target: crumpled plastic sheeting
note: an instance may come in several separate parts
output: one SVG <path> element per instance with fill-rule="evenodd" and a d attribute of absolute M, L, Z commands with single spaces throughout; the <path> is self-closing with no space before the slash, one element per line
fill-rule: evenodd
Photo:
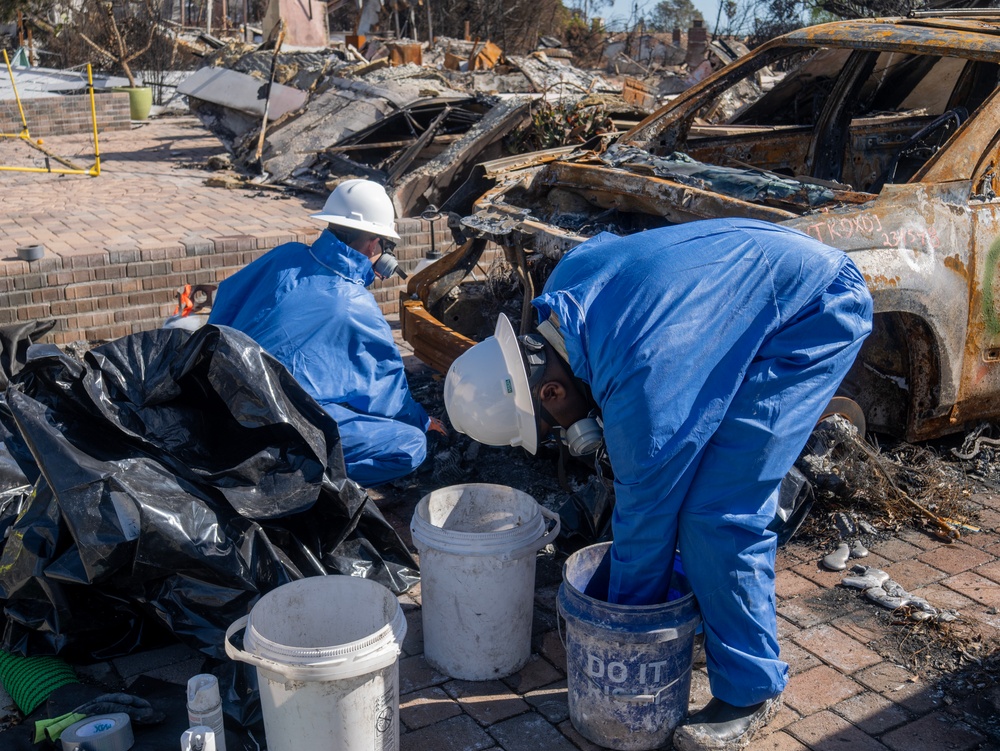
<path fill-rule="evenodd" d="M 681 152 L 675 152 L 667 157 L 655 156 L 639 148 L 614 145 L 600 156 L 601 161 L 613 167 L 635 168 L 641 166 L 650 169 L 655 175 L 697 188 L 720 193 L 746 202 L 759 202 L 769 199 L 804 199 L 810 207 L 832 202 L 836 195 L 829 188 L 775 175 L 751 168 L 729 168 L 702 163 Z"/>
<path fill-rule="evenodd" d="M 337 425 L 279 364 L 249 338 L 233 330 L 207 326 L 195 333 L 168 328 L 132 335 L 95 348 L 78 360 L 49 345 L 34 345 L 21 371 L 12 377 L 0 415 L 12 456 L 30 455 L 41 474 L 9 529 L 0 558 L 0 592 L 7 621 L 1 648 L 20 654 L 88 655 L 98 660 L 132 651 L 164 628 L 212 657 L 223 657 L 223 632 L 264 593 L 288 581 L 311 575 L 346 574 L 371 578 L 400 594 L 418 581 L 416 562 L 362 488 L 346 478 Z"/>

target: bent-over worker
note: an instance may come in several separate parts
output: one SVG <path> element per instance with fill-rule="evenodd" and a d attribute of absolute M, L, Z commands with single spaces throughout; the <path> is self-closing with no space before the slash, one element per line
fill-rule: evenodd
<path fill-rule="evenodd" d="M 426 454 L 426 430 L 444 430 L 440 422 L 430 420 L 422 407 L 413 399 L 406 380 L 403 363 L 389 325 L 367 287 L 378 279 L 400 273 L 392 252 L 397 235 L 392 202 L 380 184 L 357 178 L 340 183 L 328 198 L 322 212 L 311 217 L 327 223 L 327 228 L 311 246 L 295 242 L 279 245 L 220 284 L 208 323 L 229 326 L 243 331 L 280 362 L 338 423 L 348 477 L 365 486 L 377 485 L 409 474 L 421 464 Z"/>
<path fill-rule="evenodd" d="M 850 367 L 871 327 L 872 301 L 863 277 L 847 255 L 793 230 L 755 220 L 725 219 L 694 222 L 621 237 L 602 234 L 572 249 L 560 260 L 534 304 L 539 318 L 538 334 L 517 338 L 505 317 L 498 321 L 496 335 L 464 352 L 450 367 L 445 386 L 446 409 L 455 428 L 484 443 L 521 445 L 533 454 L 541 436 L 561 425 L 572 453 L 592 452 L 602 439 L 614 473 L 616 498 L 607 597 L 610 602 L 640 605 L 665 602 L 677 550 L 703 616 L 707 668 L 714 699 L 675 731 L 673 744 L 680 751 L 741 748 L 778 711 L 789 668 L 779 657 L 775 595 L 776 534 L 767 528 L 776 514 L 779 486 Z"/>

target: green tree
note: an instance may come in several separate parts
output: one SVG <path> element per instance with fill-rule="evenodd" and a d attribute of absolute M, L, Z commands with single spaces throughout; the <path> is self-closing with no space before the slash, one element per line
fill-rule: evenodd
<path fill-rule="evenodd" d="M 658 31 L 670 31 L 676 28 L 685 30 L 691 27 L 693 20 L 702 18 L 701 14 L 694 6 L 691 0 L 661 0 L 655 7 L 651 15 L 649 27 Z"/>

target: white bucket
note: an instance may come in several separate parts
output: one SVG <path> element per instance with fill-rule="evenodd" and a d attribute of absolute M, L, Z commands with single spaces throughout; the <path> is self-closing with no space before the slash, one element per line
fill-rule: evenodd
<path fill-rule="evenodd" d="M 519 670 L 530 659 L 536 553 L 559 534 L 559 516 L 540 506 L 531 496 L 509 487 L 489 484 L 462 484 L 433 491 L 418 502 L 411 524 L 411 535 L 420 555 L 422 614 L 425 659 L 433 667 L 451 677 L 468 680 L 486 680 L 507 676 Z"/>
<path fill-rule="evenodd" d="M 407 625 L 396 597 L 382 585 L 362 578 L 336 575 L 306 578 L 280 586 L 255 603 L 249 615 L 238 620 L 227 630 L 225 648 L 230 657 L 256 666 L 268 751 L 302 751 L 306 749 L 336 749 L 340 751 L 398 751 L 398 658 Z M 245 626 L 244 649 L 232 645 L 231 637 Z"/>

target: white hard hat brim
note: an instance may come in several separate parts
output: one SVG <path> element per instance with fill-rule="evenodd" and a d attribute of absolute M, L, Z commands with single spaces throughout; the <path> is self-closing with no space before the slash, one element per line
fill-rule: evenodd
<path fill-rule="evenodd" d="M 500 313 L 497 321 L 494 336 L 499 343 L 506 367 L 512 381 L 517 421 L 521 444 L 531 455 L 537 452 L 538 432 L 533 401 L 528 380 L 526 367 L 522 351 L 515 332 L 508 318 Z"/>
<path fill-rule="evenodd" d="M 341 216 L 318 213 L 309 216 L 312 218 L 324 222 L 368 232 L 372 234 L 395 240 L 401 240 L 400 236 L 394 230 L 383 225 L 361 220 L 355 220 Z"/>

